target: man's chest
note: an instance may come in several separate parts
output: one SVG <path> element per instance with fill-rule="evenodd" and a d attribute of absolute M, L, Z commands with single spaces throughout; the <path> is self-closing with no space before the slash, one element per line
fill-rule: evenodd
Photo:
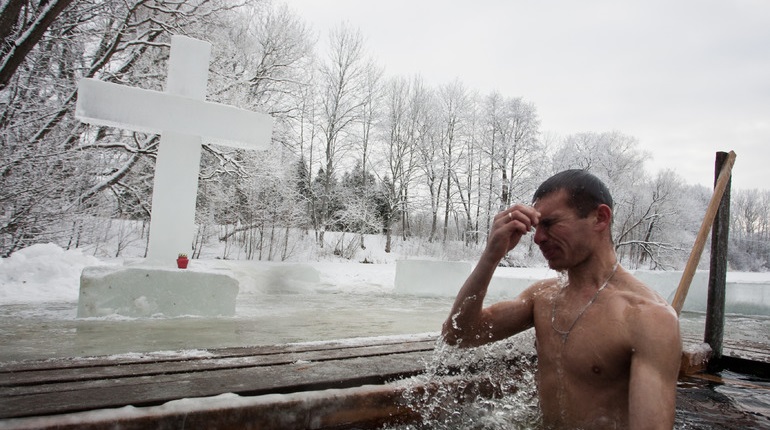
<path fill-rule="evenodd" d="M 553 371 L 579 379 L 587 383 L 602 383 L 610 380 L 627 379 L 629 375 L 631 359 L 633 352 L 624 322 L 611 317 L 611 314 L 601 307 L 597 307 L 586 312 L 573 324 L 569 323 L 564 327 L 559 327 L 549 308 L 544 306 L 540 311 L 535 313 L 535 324 L 539 367 L 541 371 Z"/>

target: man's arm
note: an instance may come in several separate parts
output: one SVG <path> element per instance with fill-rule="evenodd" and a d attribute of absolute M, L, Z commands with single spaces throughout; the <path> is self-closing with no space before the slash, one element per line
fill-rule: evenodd
<path fill-rule="evenodd" d="M 447 343 L 462 346 L 475 346 L 501 339 L 515 331 L 520 331 L 532 324 L 532 301 L 518 298 L 512 301 L 499 303 L 484 310 L 483 303 L 492 276 L 501 259 L 518 244 L 522 236 L 538 225 L 539 214 L 534 208 L 524 205 L 516 205 L 495 216 L 492 228 L 484 251 L 472 273 L 465 282 L 458 295 L 448 318 L 443 325 L 442 336 Z"/>
<path fill-rule="evenodd" d="M 676 401 L 676 387 L 681 360 L 681 342 L 678 319 L 673 309 L 663 304 L 651 304 L 637 315 L 638 323 L 634 332 L 634 351 L 632 357 L 629 390 L 629 429 L 672 429 L 674 424 Z"/>

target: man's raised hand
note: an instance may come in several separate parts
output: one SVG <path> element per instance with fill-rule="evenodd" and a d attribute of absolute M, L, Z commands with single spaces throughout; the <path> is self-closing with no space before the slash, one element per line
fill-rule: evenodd
<path fill-rule="evenodd" d="M 540 213 L 532 207 L 524 204 L 516 204 L 499 213 L 495 216 L 489 239 L 487 245 L 487 250 L 493 253 L 501 258 L 518 244 L 522 236 L 538 226 Z"/>

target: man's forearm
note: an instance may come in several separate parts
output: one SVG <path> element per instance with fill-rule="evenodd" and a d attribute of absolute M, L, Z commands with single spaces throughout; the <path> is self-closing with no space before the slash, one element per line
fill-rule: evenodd
<path fill-rule="evenodd" d="M 481 331 L 483 303 L 489 284 L 500 259 L 483 255 L 461 288 L 455 301 L 448 319 L 444 324 L 442 334 L 446 342 L 457 345 L 461 339 L 470 339 Z"/>

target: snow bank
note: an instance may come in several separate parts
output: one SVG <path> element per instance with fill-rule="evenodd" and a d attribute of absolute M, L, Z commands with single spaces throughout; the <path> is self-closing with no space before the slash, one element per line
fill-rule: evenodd
<path fill-rule="evenodd" d="M 105 265 L 106 264 L 95 257 L 84 255 L 80 249 L 65 250 L 54 244 L 37 244 L 13 253 L 9 258 L 0 259 L 0 304 L 61 301 L 78 301 L 79 280 L 82 269 L 87 266 Z"/>

